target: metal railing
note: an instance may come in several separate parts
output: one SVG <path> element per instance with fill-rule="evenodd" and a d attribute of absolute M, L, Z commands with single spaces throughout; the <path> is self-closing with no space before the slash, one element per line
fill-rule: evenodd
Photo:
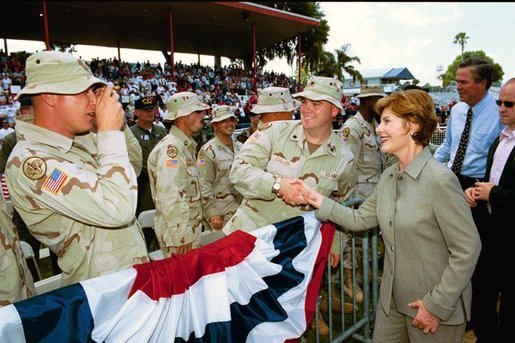
<path fill-rule="evenodd" d="M 351 340 L 355 342 L 372 342 L 372 333 L 379 292 L 379 265 L 380 255 L 378 250 L 379 244 L 379 231 L 377 227 L 362 233 L 351 233 L 350 246 L 352 266 L 352 299 L 344 293 L 344 289 L 346 281 L 343 262 L 346 252 L 344 239 L 342 234 L 339 240 L 341 254 L 339 267 L 335 270 L 331 268 L 329 260 L 327 265 L 325 281 L 326 287 L 322 287 L 322 292 L 327 292 L 327 312 L 325 316 L 330 333 L 326 336 L 320 335 L 319 316 L 324 314 L 319 311 L 323 300 L 323 295 L 319 296 L 316 313 L 313 319 L 316 325 L 313 335 L 305 334 L 303 342 L 327 342 L 336 343 Z M 360 305 L 356 301 L 356 291 L 358 287 L 358 265 L 357 260 L 361 260 L 362 279 L 361 284 L 363 295 L 363 301 Z M 341 203 L 346 207 L 358 207 L 364 200 L 359 198 L 353 198 Z M 357 236 L 361 239 L 361 250 L 356 246 Z M 335 310 L 332 304 L 338 304 L 339 299 L 339 308 Z M 352 304 L 352 310 L 348 311 L 351 306 L 345 304 Z M 344 313 L 347 306 L 347 311 L 352 313 Z"/>

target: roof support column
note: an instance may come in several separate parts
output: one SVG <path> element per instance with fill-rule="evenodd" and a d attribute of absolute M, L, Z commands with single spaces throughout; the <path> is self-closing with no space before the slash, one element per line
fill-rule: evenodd
<path fill-rule="evenodd" d="M 257 84 L 256 75 L 257 71 L 256 54 L 256 34 L 255 23 L 253 23 L 252 26 L 252 43 L 253 49 L 252 53 L 253 59 L 253 88 L 254 92 L 257 92 Z"/>
<path fill-rule="evenodd" d="M 121 56 L 120 45 L 120 41 L 118 37 L 117 39 L 117 43 L 116 41 L 117 45 L 118 59 L 120 62 L 121 60 Z"/>
<path fill-rule="evenodd" d="M 48 19 L 47 8 L 46 4 L 46 0 L 43 0 L 43 14 L 44 26 L 45 38 L 46 50 L 51 50 L 51 47 L 49 38 Z"/>
<path fill-rule="evenodd" d="M 301 42 L 301 34 L 299 31 L 297 41 L 298 39 L 298 54 L 297 58 L 298 62 L 298 84 L 301 85 L 302 85 L 301 72 L 301 59 L 302 55 Z"/>
<path fill-rule="evenodd" d="M 3 41 L 4 39 L 4 51 L 6 55 L 9 55 L 7 41 L 7 40 L 4 36 Z"/>
<path fill-rule="evenodd" d="M 169 6 L 169 20 L 170 40 L 170 59 L 171 71 L 172 75 L 171 76 L 171 80 L 174 81 L 175 68 L 174 61 L 174 42 L 173 27 L 173 23 L 172 10 Z"/>

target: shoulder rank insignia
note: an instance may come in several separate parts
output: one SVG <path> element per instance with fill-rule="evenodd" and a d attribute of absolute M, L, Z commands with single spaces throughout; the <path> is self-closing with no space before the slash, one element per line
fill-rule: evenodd
<path fill-rule="evenodd" d="M 178 149 L 173 145 L 168 145 L 167 150 L 167 155 L 171 158 L 172 158 L 176 157 L 178 153 Z"/>
<path fill-rule="evenodd" d="M 26 159 L 23 164 L 23 171 L 26 177 L 33 180 L 37 180 L 42 178 L 45 174 L 47 169 L 45 161 L 38 157 L 31 157 L 27 159 Z"/>
<path fill-rule="evenodd" d="M 262 131 L 266 130 L 272 126 L 272 122 L 269 122 L 265 124 L 260 130 Z"/>

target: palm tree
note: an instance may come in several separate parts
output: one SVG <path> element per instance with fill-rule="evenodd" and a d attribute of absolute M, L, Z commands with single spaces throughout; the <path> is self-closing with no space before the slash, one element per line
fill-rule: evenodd
<path fill-rule="evenodd" d="M 306 61 L 304 62 L 304 66 L 311 71 L 314 75 L 330 77 L 336 77 L 340 80 L 344 81 L 344 76 L 343 72 L 345 72 L 353 78 L 353 81 L 357 80 L 363 81 L 362 75 L 351 65 L 349 63 L 354 61 L 360 63 L 359 57 L 346 55 L 351 44 L 344 44 L 341 49 L 336 49 L 333 53 L 320 49 L 312 49 L 312 51 L 317 51 L 317 57 L 316 63 L 312 64 Z"/>
<path fill-rule="evenodd" d="M 347 55 L 347 51 L 350 47 L 350 43 L 348 43 L 343 45 L 341 49 L 335 49 L 336 56 L 336 60 L 339 67 L 339 72 L 338 74 L 340 79 L 343 80 L 344 79 L 342 71 L 343 70 L 353 78 L 353 83 L 357 78 L 361 82 L 363 82 L 363 78 L 360 72 L 355 69 L 354 66 L 348 63 L 353 62 L 361 63 L 360 58 L 356 56 L 351 56 Z"/>
<path fill-rule="evenodd" d="M 461 55 L 463 56 L 465 44 L 466 44 L 468 39 L 470 39 L 470 38 L 465 32 L 461 32 L 457 34 L 456 35 L 454 38 L 453 44 L 459 44 L 461 47 Z"/>

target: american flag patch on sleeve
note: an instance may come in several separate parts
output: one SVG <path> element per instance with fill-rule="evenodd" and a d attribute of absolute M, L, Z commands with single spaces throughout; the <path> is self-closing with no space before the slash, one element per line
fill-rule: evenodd
<path fill-rule="evenodd" d="M 166 161 L 166 168 L 177 168 L 178 166 L 178 160 L 174 159 L 169 159 L 167 160 Z"/>
<path fill-rule="evenodd" d="M 43 188 L 46 189 L 55 194 L 57 194 L 68 177 L 68 175 L 62 171 L 56 168 L 55 168 L 51 174 L 47 178 L 44 184 L 43 183 Z"/>

